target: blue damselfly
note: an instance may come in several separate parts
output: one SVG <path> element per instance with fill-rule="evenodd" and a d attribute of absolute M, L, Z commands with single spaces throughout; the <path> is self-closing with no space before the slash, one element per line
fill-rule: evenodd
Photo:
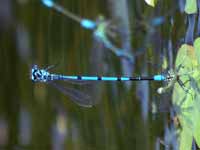
<path fill-rule="evenodd" d="M 34 82 L 38 82 L 47 83 L 52 85 L 62 92 L 66 95 L 70 96 L 74 102 L 81 106 L 88 107 L 95 105 L 95 102 L 90 99 L 90 96 L 86 95 L 80 91 L 66 87 L 62 87 L 53 81 L 60 81 L 58 80 L 73 82 L 82 82 L 91 81 L 89 82 L 96 81 L 114 81 L 112 82 L 118 81 L 122 81 L 120 82 L 127 81 L 141 81 L 145 80 L 154 81 L 163 81 L 168 80 L 169 76 L 165 76 L 160 74 L 152 76 L 148 76 L 128 77 L 124 77 L 126 76 L 121 77 L 113 76 L 114 77 L 108 76 L 71 76 L 59 74 L 55 74 L 51 73 L 48 71 L 51 67 L 47 67 L 46 69 L 39 69 L 37 65 L 33 65 L 33 66 L 31 69 L 31 80 Z"/>
<path fill-rule="evenodd" d="M 93 20 L 80 17 L 74 14 L 53 1 L 54 0 L 42 0 L 42 3 L 47 7 L 55 10 L 58 12 L 59 12 L 65 16 L 66 16 L 79 23 L 83 28 L 88 29 L 93 31 L 93 35 L 96 40 L 98 43 L 102 43 L 105 47 L 106 48 L 113 52 L 116 56 L 129 60 L 132 64 L 133 62 L 133 55 L 126 52 L 122 49 L 117 47 L 113 44 L 109 38 L 114 38 L 116 35 L 113 30 L 116 30 L 116 26 L 112 25 L 112 22 L 107 20 L 102 16 L 100 15 L 95 22 Z"/>

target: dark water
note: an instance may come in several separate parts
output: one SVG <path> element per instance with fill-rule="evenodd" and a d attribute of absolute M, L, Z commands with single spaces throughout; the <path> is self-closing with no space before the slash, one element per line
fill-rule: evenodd
<path fill-rule="evenodd" d="M 134 83 L 127 88 L 126 84 L 118 83 L 94 83 L 96 90 L 88 93 L 93 95 L 93 99 L 99 99 L 99 103 L 94 108 L 83 108 L 73 103 L 69 98 L 50 86 L 41 83 L 35 84 L 30 81 L 30 68 L 33 64 L 37 64 L 41 67 L 46 67 L 50 65 L 58 64 L 52 72 L 74 75 L 119 75 L 126 74 L 123 63 L 113 53 L 103 49 L 101 45 L 95 46 L 91 31 L 81 28 L 79 24 L 71 20 L 56 12 L 44 7 L 39 0 L 0 0 L 0 62 L 1 66 L 0 81 L 0 147 L 11 149 L 51 149 L 58 150 L 62 149 L 109 150 L 127 149 L 146 150 L 156 149 L 156 143 L 158 137 L 163 138 L 164 134 L 167 113 L 162 113 L 167 111 L 170 94 L 162 95 L 157 95 L 156 90 L 163 83 L 146 82 L 138 83 Z M 156 74 L 162 70 L 161 65 L 163 56 L 170 56 L 171 64 L 173 63 L 171 55 L 175 58 L 176 50 L 184 36 L 186 27 L 184 22 L 185 16 L 179 12 L 172 1 L 162 2 L 154 9 L 147 6 L 144 2 L 139 0 L 133 1 L 127 1 L 127 8 L 124 6 L 117 8 L 113 6 L 116 1 L 96 0 L 68 0 L 64 1 L 60 0 L 57 2 L 76 14 L 87 18 L 94 19 L 100 14 L 119 22 L 115 23 L 120 25 L 120 20 L 115 16 L 115 12 L 128 10 L 130 16 L 124 16 L 125 21 L 129 20 L 129 30 L 120 28 L 120 32 L 127 31 L 129 38 L 122 37 L 122 41 L 125 39 L 130 39 L 131 51 L 135 56 L 135 64 L 131 65 L 132 75 L 141 75 Z M 151 22 L 153 18 L 161 16 L 165 18 L 164 24 L 156 26 Z M 152 112 L 152 102 L 156 103 L 161 111 L 155 115 Z M 169 44 L 170 40 L 172 44 L 172 51 L 169 50 Z"/>

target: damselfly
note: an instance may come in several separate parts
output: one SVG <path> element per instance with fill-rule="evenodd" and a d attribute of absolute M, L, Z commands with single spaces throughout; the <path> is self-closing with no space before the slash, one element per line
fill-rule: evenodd
<path fill-rule="evenodd" d="M 46 6 L 55 10 L 70 18 L 75 21 L 79 23 L 81 26 L 82 27 L 86 29 L 93 30 L 93 35 L 96 40 L 100 43 L 102 43 L 105 47 L 113 52 L 116 56 L 121 57 L 127 59 L 132 63 L 133 63 L 133 55 L 126 52 L 122 49 L 117 47 L 111 42 L 109 38 L 114 38 L 116 35 L 113 30 L 117 29 L 116 28 L 116 26 L 112 25 L 111 21 L 106 20 L 103 16 L 99 16 L 96 21 L 90 20 L 91 19 L 82 18 L 76 15 L 75 15 L 66 9 L 51 0 L 42 0 L 42 3 Z"/>
<path fill-rule="evenodd" d="M 86 95 L 80 91 L 78 91 L 74 89 L 66 88 L 67 87 L 64 88 L 54 82 L 55 81 L 61 80 L 66 81 L 80 82 L 83 81 L 83 82 L 88 81 L 130 81 L 140 81 L 144 80 L 161 81 L 165 81 L 166 79 L 166 77 L 165 76 L 160 74 L 152 76 L 148 76 L 128 77 L 120 77 L 112 76 L 114 77 L 108 76 L 71 76 L 59 74 L 55 74 L 51 73 L 48 71 L 51 67 L 49 67 L 45 69 L 39 69 L 37 65 L 33 65 L 33 66 L 31 69 L 31 80 L 34 82 L 38 82 L 47 83 L 52 85 L 65 94 L 71 97 L 74 102 L 81 106 L 88 107 L 95 105 L 94 101 L 92 101 L 88 95 Z"/>

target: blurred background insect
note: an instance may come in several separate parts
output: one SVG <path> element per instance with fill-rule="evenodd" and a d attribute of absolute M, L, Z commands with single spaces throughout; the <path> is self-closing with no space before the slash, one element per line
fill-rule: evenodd
<path fill-rule="evenodd" d="M 116 47 L 111 41 L 110 39 L 115 39 L 116 37 L 116 33 L 113 31 L 117 31 L 117 26 L 114 25 L 113 22 L 105 19 L 104 16 L 100 15 L 99 18 L 98 16 L 96 21 L 95 21 L 88 19 L 82 18 L 72 13 L 58 4 L 54 2 L 52 1 L 54 0 L 41 0 L 42 2 L 45 6 L 55 10 L 58 12 L 62 13 L 65 16 L 79 23 L 83 28 L 88 29 L 93 31 L 93 35 L 96 40 L 98 43 L 102 43 L 104 47 L 108 49 L 114 53 L 117 56 L 123 59 L 127 59 L 130 63 L 133 63 L 133 57 L 131 53 L 128 53 L 121 48 Z"/>

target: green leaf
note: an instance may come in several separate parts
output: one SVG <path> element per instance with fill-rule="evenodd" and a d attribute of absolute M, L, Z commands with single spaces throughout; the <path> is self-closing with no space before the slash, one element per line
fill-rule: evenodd
<path fill-rule="evenodd" d="M 200 115 L 199 117 L 200 113 L 199 111 L 194 114 L 195 116 L 195 125 L 194 134 L 194 138 L 199 148 L 200 146 Z M 198 100 L 200 100 L 199 98 L 200 98 L 200 96 L 199 96 Z M 199 104 L 196 106 L 200 106 Z"/>
<path fill-rule="evenodd" d="M 199 66 L 200 64 L 200 37 L 196 38 L 198 39 L 194 39 L 196 40 L 194 42 L 195 54 L 197 58 Z"/>
<path fill-rule="evenodd" d="M 168 62 L 166 57 L 167 56 L 163 57 L 162 68 L 164 70 L 166 70 L 168 66 Z"/>
<path fill-rule="evenodd" d="M 185 12 L 188 14 L 192 14 L 197 13 L 197 1 L 195 0 L 186 0 L 185 8 Z"/>
<path fill-rule="evenodd" d="M 200 89 L 200 79 L 199 81 L 200 77 L 200 74 L 196 74 L 195 76 L 196 78 L 196 82 L 195 87 L 198 88 L 199 93 L 198 91 L 196 94 L 195 100 L 194 102 L 194 106 L 196 106 L 194 112 L 193 111 L 194 119 L 194 138 L 199 148 L 200 146 L 200 106 L 199 108 L 200 104 L 200 91 L 199 91 Z"/>
<path fill-rule="evenodd" d="M 157 0 L 145 0 L 145 2 L 149 5 L 153 7 L 155 7 L 155 6 L 157 2 Z"/>
<path fill-rule="evenodd" d="M 175 83 L 173 91 L 172 102 L 180 122 L 182 131 L 181 129 L 179 136 L 179 145 L 181 150 L 191 150 L 193 136 L 198 144 L 199 146 L 200 142 L 200 107 L 199 109 L 200 103 L 200 71 L 199 66 L 196 55 L 195 56 L 195 51 L 194 47 L 186 44 L 183 44 L 179 50 L 176 58 L 175 67 L 180 69 L 178 70 L 178 74 L 180 79 L 184 84 L 184 88 L 179 85 L 178 82 Z M 179 67 L 182 66 L 184 67 Z"/>
<path fill-rule="evenodd" d="M 192 144 L 192 136 L 191 131 L 186 128 L 183 128 L 179 136 L 179 149 L 182 150 L 191 150 Z"/>

